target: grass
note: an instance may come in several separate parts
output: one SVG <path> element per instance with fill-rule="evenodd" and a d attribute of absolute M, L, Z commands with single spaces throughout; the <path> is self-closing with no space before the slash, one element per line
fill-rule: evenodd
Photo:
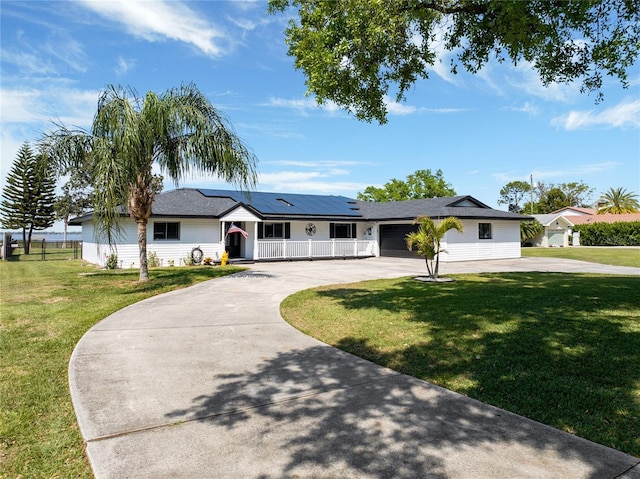
<path fill-rule="evenodd" d="M 639 277 L 578 274 L 502 273 L 457 275 L 455 282 L 436 284 L 419 282 L 409 278 L 373 281 L 305 290 L 289 297 L 282 303 L 282 316 L 298 329 L 329 344 L 397 371 L 408 374 L 633 455 L 640 456 L 640 290 Z"/>
<path fill-rule="evenodd" d="M 622 248 L 600 247 L 579 247 L 557 248 L 527 247 L 521 249 L 522 256 L 529 257 L 551 257 L 586 261 L 595 263 L 622 266 L 640 267 L 640 248 Z"/>
<path fill-rule="evenodd" d="M 0 262 L 1 292 L 0 315 L 0 478 L 89 478 L 93 476 L 84 454 L 83 442 L 77 425 L 68 390 L 67 363 L 77 342 L 90 327 L 113 312 L 148 297 L 242 270 L 236 267 L 159 268 L 150 270 L 150 281 L 138 284 L 138 270 L 100 271 L 91 266 L 82 266 L 80 262 L 66 259 L 74 253 L 62 250 L 55 253 L 47 253 L 47 259 L 59 258 L 65 261 L 40 261 L 40 254 L 19 256 L 19 260 Z"/>

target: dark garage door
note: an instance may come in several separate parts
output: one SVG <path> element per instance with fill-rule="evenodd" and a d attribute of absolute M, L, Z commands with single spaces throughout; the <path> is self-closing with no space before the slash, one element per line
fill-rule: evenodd
<path fill-rule="evenodd" d="M 415 257 L 415 252 L 410 252 L 407 248 L 405 239 L 407 234 L 412 232 L 417 231 L 418 226 L 416 225 L 398 224 L 400 225 L 381 225 L 380 230 L 381 239 L 380 242 L 380 252 L 381 256 L 394 257 Z"/>

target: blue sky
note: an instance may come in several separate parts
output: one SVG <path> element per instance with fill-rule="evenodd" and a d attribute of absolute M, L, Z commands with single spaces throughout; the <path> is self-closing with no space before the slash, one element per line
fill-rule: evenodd
<path fill-rule="evenodd" d="M 616 81 L 605 79 L 605 101 L 595 105 L 595 97 L 579 93 L 579 85 L 543 87 L 528 64 L 508 65 L 491 64 L 477 75 L 447 73 L 449 54 L 442 52 L 442 65 L 431 70 L 429 79 L 416 84 L 403 105 L 389 101 L 389 123 L 382 125 L 361 122 L 330 104 L 320 108 L 305 93 L 304 76 L 293 68 L 293 59 L 287 56 L 283 33 L 288 19 L 284 16 L 268 16 L 264 1 L 101 1 L 79 0 L 55 1 L 1 1 L 1 172 L 2 186 L 22 141 L 34 141 L 58 119 L 68 126 L 90 127 L 100 90 L 110 83 L 131 86 L 142 95 L 149 90 L 160 92 L 191 81 L 228 117 L 240 137 L 252 148 L 258 159 L 259 190 L 354 196 L 369 185 L 380 186 L 392 178 L 402 179 L 419 169 L 441 170 L 458 194 L 469 194 L 496 208 L 500 188 L 512 180 L 555 182 L 583 181 L 595 189 L 592 200 L 611 187 L 623 187 L 640 194 L 640 69 L 637 64 L 630 75 L 631 87 L 625 90 Z M 230 188 L 215 178 L 189 178 L 178 186 Z M 165 190 L 176 186 L 165 180 Z"/>

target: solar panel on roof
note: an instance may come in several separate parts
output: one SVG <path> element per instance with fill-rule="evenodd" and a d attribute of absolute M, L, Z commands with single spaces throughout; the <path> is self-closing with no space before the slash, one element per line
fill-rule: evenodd
<path fill-rule="evenodd" d="M 353 199 L 342 196 L 272 193 L 258 192 L 242 192 L 225 190 L 199 189 L 200 193 L 208 197 L 230 198 L 237 202 L 249 205 L 264 214 L 317 215 L 361 216 L 359 212 L 354 210 L 353 205 L 355 204 Z"/>

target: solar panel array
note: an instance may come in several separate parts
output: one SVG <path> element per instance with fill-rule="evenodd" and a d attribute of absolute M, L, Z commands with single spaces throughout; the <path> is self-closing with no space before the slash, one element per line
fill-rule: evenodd
<path fill-rule="evenodd" d="M 235 201 L 249 205 L 263 214 L 301 215 L 334 216 L 345 216 L 360 217 L 361 213 L 357 209 L 355 200 L 342 196 L 315 195 L 299 194 L 255 192 L 243 192 L 226 190 L 206 189 L 199 189 L 200 193 L 207 197 L 231 198 Z"/>

